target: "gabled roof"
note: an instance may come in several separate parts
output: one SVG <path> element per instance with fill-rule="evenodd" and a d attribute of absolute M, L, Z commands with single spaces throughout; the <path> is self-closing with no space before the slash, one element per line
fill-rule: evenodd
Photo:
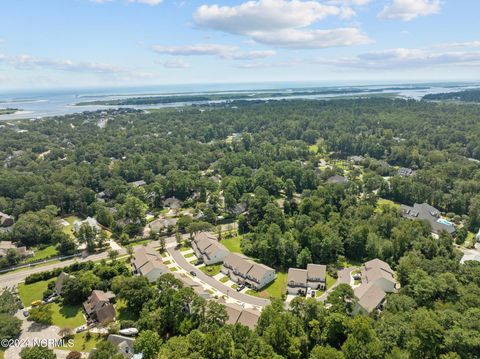
<path fill-rule="evenodd" d="M 378 259 L 374 259 L 364 263 L 362 270 L 362 275 L 365 279 L 367 283 L 375 281 L 382 278 L 394 283 L 396 283 L 394 276 L 394 273 L 390 266 L 385 262 Z"/>
<path fill-rule="evenodd" d="M 439 222 L 440 215 L 440 211 L 434 207 L 426 203 L 419 204 L 415 203 L 413 207 L 402 205 L 401 206 L 402 213 L 405 218 L 414 219 L 424 220 L 428 222 L 431 226 L 432 232 L 437 233 L 443 230 L 449 233 L 455 233 L 455 226 Z"/>
<path fill-rule="evenodd" d="M 314 280 L 318 279 L 321 281 L 325 281 L 326 279 L 326 265 L 314 264 L 308 264 L 307 266 L 308 280 Z"/>
<path fill-rule="evenodd" d="M 342 184 L 346 184 L 348 181 L 348 179 L 342 176 L 338 175 L 334 175 L 327 179 L 327 183 Z"/>
<path fill-rule="evenodd" d="M 300 284 L 306 287 L 308 274 L 307 270 L 294 268 L 289 268 L 288 273 L 288 279 L 287 284 L 293 286 L 297 284 Z"/>
<path fill-rule="evenodd" d="M 378 286 L 373 283 L 365 283 L 354 289 L 354 293 L 358 300 L 358 304 L 363 308 L 369 313 L 378 307 L 383 301 L 386 295 L 386 293 Z"/>
<path fill-rule="evenodd" d="M 263 264 L 255 263 L 254 263 L 250 270 L 247 272 L 247 276 L 257 281 L 258 282 L 262 281 L 261 280 L 268 272 L 273 271 L 273 269 Z"/>
<path fill-rule="evenodd" d="M 225 305 L 228 316 L 226 323 L 229 324 L 241 324 L 246 326 L 250 328 L 250 329 L 254 329 L 257 323 L 260 316 L 260 312 L 254 309 L 245 309 L 241 306 L 233 303 L 226 303 L 223 301 L 219 301 L 220 303 Z"/>
<path fill-rule="evenodd" d="M 146 246 L 142 246 L 135 251 L 132 261 L 132 263 L 137 271 L 138 271 L 143 275 L 148 275 L 152 270 L 157 269 L 161 269 L 167 271 L 168 269 L 162 260 L 158 252 L 154 249 L 150 247 Z"/>
<path fill-rule="evenodd" d="M 64 272 L 61 272 L 57 279 L 55 283 L 55 288 L 57 293 L 60 294 L 61 294 L 64 282 L 68 279 L 71 278 L 75 278 L 74 276 Z"/>
<path fill-rule="evenodd" d="M 253 265 L 253 262 L 250 261 L 249 258 L 239 253 L 232 253 L 232 252 L 228 254 L 224 260 L 224 264 L 233 268 L 233 270 L 246 276 L 246 275 Z"/>

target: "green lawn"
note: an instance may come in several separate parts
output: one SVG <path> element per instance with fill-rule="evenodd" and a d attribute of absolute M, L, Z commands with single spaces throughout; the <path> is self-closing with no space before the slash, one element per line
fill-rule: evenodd
<path fill-rule="evenodd" d="M 242 253 L 241 246 L 240 247 L 241 240 L 241 236 L 236 236 L 236 237 L 225 239 L 220 242 L 231 252 L 238 253 Z"/>
<path fill-rule="evenodd" d="M 76 306 L 64 305 L 60 303 L 54 303 L 48 304 L 52 309 L 53 313 L 52 324 L 57 326 L 63 328 L 67 327 L 72 329 L 80 326 L 86 323 L 85 319 L 82 313 L 81 306 Z"/>
<path fill-rule="evenodd" d="M 210 276 L 214 276 L 221 272 L 221 264 L 214 264 L 216 265 L 212 265 L 200 267 L 200 270 L 206 274 Z"/>
<path fill-rule="evenodd" d="M 186 258 L 190 258 L 194 256 L 194 253 L 188 253 L 183 256 Z"/>
<path fill-rule="evenodd" d="M 165 260 L 167 261 L 163 261 L 163 264 L 167 265 L 173 263 L 169 260 Z"/>
<path fill-rule="evenodd" d="M 381 198 L 380 197 L 377 201 L 377 203 L 375 211 L 377 213 L 382 211 L 382 208 L 386 206 L 391 207 L 398 209 L 401 207 L 393 201 Z"/>
<path fill-rule="evenodd" d="M 35 247 L 30 248 L 34 251 L 34 256 L 31 257 L 26 259 L 23 263 L 29 263 L 31 262 L 49 258 L 58 255 L 58 250 L 57 252 L 56 246 L 52 245 L 47 247 L 43 249 L 38 249 Z"/>
<path fill-rule="evenodd" d="M 73 216 L 70 216 L 63 218 L 65 221 L 69 223 L 69 225 L 68 226 L 64 226 L 63 229 L 64 233 L 68 234 L 70 237 L 74 238 L 73 225 L 74 222 L 82 219 L 77 216 L 71 215 Z"/>
<path fill-rule="evenodd" d="M 174 267 L 173 267 L 169 269 L 171 270 L 170 271 L 174 272 L 178 271 L 178 268 Z"/>
<path fill-rule="evenodd" d="M 192 249 L 190 246 L 182 246 L 180 249 L 181 252 L 184 252 L 189 250 Z"/>
<path fill-rule="evenodd" d="M 259 292 L 253 290 L 249 290 L 245 293 L 252 295 L 265 298 L 271 298 L 269 297 L 278 298 L 282 298 L 282 295 L 286 293 L 287 279 L 287 273 L 277 272 L 277 278 L 273 282 L 269 284 Z"/>
<path fill-rule="evenodd" d="M 42 300 L 44 291 L 48 288 L 48 284 L 51 280 L 46 281 L 41 281 L 34 283 L 26 285 L 25 283 L 19 283 L 18 288 L 19 295 L 22 301 L 23 305 L 27 307 L 31 305 L 32 302 L 38 300 Z"/>
<path fill-rule="evenodd" d="M 119 299 L 118 299 L 115 304 L 116 318 L 118 320 L 131 320 L 135 321 L 138 320 L 138 316 L 135 315 L 128 311 L 125 300 Z"/>
<path fill-rule="evenodd" d="M 220 279 L 221 284 L 222 283 L 226 283 L 229 279 L 230 278 L 226 276 Z"/>
<path fill-rule="evenodd" d="M 330 289 L 332 285 L 334 285 L 337 280 L 337 279 L 334 278 L 327 273 L 326 278 L 326 282 L 327 290 L 329 287 Z"/>
<path fill-rule="evenodd" d="M 87 332 L 83 332 L 74 335 L 73 338 L 74 342 L 73 343 L 73 347 L 60 347 L 57 349 L 72 351 L 88 352 L 92 349 L 96 347 L 103 339 L 99 334 L 93 333 L 90 334 L 90 337 L 87 341 Z"/>
<path fill-rule="evenodd" d="M 318 145 L 314 144 L 314 145 L 309 146 L 309 151 L 315 154 L 318 152 Z"/>

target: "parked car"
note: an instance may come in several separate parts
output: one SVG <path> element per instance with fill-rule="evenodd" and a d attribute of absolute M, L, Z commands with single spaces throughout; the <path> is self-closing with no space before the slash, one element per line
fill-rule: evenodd
<path fill-rule="evenodd" d="M 36 300 L 32 302 L 31 301 L 31 306 L 34 307 L 36 307 L 42 304 L 42 301 L 40 300 Z"/>
<path fill-rule="evenodd" d="M 311 297 L 315 297 L 316 296 L 316 292 L 317 291 L 313 290 L 311 292 Z"/>
<path fill-rule="evenodd" d="M 236 290 L 238 292 L 239 292 L 245 288 L 245 285 L 241 285 L 237 287 Z"/>
<path fill-rule="evenodd" d="M 29 311 L 28 310 L 24 310 L 23 313 L 24 317 L 28 317 L 29 315 Z"/>
<path fill-rule="evenodd" d="M 81 326 L 76 329 L 76 333 L 80 333 L 86 331 L 88 327 L 86 326 L 88 325 L 83 325 Z"/>
<path fill-rule="evenodd" d="M 195 271 L 190 271 L 190 273 L 192 276 L 196 276 L 197 275 Z"/>
<path fill-rule="evenodd" d="M 353 277 L 354 280 L 360 280 L 361 279 L 361 275 L 359 274 L 354 274 Z"/>

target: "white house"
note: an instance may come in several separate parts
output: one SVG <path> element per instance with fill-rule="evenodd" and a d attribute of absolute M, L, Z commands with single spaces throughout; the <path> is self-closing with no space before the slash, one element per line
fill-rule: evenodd
<path fill-rule="evenodd" d="M 134 273 L 145 276 L 150 282 L 154 282 L 162 275 L 169 272 L 168 268 L 163 262 L 159 254 L 154 249 L 144 246 L 142 246 L 136 250 L 131 261 Z"/>
<path fill-rule="evenodd" d="M 221 272 L 229 276 L 231 280 L 241 285 L 245 285 L 257 291 L 276 279 L 276 274 L 275 270 L 265 265 L 254 262 L 244 255 L 236 253 L 230 253 L 224 260 Z"/>
<path fill-rule="evenodd" d="M 205 232 L 201 232 L 195 236 L 192 240 L 191 244 L 196 256 L 203 261 L 206 265 L 210 265 L 219 263 L 223 262 L 225 258 L 229 253 L 228 249 L 222 244 L 217 241 L 213 234 Z"/>

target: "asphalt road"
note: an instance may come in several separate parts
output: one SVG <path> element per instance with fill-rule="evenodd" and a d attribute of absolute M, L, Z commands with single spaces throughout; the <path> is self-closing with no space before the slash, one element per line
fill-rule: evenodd
<path fill-rule="evenodd" d="M 199 279 L 213 287 L 222 293 L 236 300 L 255 306 L 264 307 L 271 302 L 268 300 L 241 293 L 227 286 L 202 272 L 201 270 L 188 262 L 181 253 L 181 252 L 174 247 L 167 246 L 167 250 L 174 259 L 179 266 L 188 272 L 194 271 Z"/>
<path fill-rule="evenodd" d="M 95 261 L 99 261 L 103 259 L 108 259 L 108 251 L 104 251 L 104 252 L 97 254 L 90 255 L 84 258 L 79 257 L 72 259 L 59 262 L 48 265 L 33 267 L 30 269 L 26 269 L 19 271 L 0 275 L 0 288 L 9 287 L 14 287 L 19 283 L 24 281 L 26 277 L 32 274 L 52 270 L 58 268 L 62 268 L 70 265 L 77 262 Z M 119 251 L 119 255 L 123 255 L 127 253 L 124 249 Z"/>

